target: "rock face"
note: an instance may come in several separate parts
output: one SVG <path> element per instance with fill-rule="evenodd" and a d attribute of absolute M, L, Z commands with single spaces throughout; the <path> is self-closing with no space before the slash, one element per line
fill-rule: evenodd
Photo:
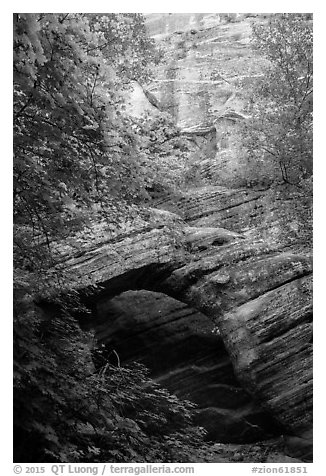
<path fill-rule="evenodd" d="M 126 94 L 126 101 L 128 109 L 129 114 L 135 117 L 139 117 L 143 114 L 148 113 L 152 115 L 155 115 L 157 111 L 161 110 L 161 106 L 159 101 L 154 95 L 149 92 L 137 82 L 133 81 L 130 87 L 130 91 Z"/>
<path fill-rule="evenodd" d="M 276 428 L 275 422 L 239 384 L 235 378 L 231 362 L 220 335 L 214 331 L 214 325 L 208 317 L 184 304 L 163 294 L 144 291 L 128 291 L 112 299 L 101 298 L 96 305 L 96 317 L 92 325 L 96 332 L 96 337 L 99 342 L 106 344 L 107 355 L 112 355 L 113 349 L 118 354 L 121 364 L 131 361 L 143 362 L 151 371 L 151 376 L 164 387 L 184 399 L 189 399 L 197 404 L 196 421 L 208 431 L 207 438 L 222 442 L 249 442 L 263 439 L 272 435 Z"/>
<path fill-rule="evenodd" d="M 258 57 L 250 47 L 251 23 L 264 21 L 264 15 L 234 14 L 203 14 L 199 13 L 167 14 L 146 14 L 146 24 L 148 32 L 164 52 L 164 63 L 154 69 L 152 81 L 144 88 L 136 83 L 128 101 L 131 115 L 139 116 L 149 111 L 154 114 L 158 110 L 167 112 L 173 117 L 182 134 L 189 138 L 190 156 L 193 161 L 217 158 L 215 166 L 217 176 L 228 175 L 231 163 L 234 168 L 242 163 L 238 135 L 238 124 L 246 118 L 245 105 L 243 92 L 253 79 L 261 76 L 265 62 L 262 58 Z"/>
<path fill-rule="evenodd" d="M 179 193 L 177 197 L 167 194 L 155 200 L 155 205 L 169 210 L 180 215 L 189 225 L 197 227 L 222 227 L 248 238 L 260 238 L 272 246 L 277 246 L 283 249 L 291 249 L 308 248 L 312 246 L 312 215 L 311 200 L 303 198 L 297 191 L 289 190 L 282 186 L 269 191 L 257 191 L 250 189 L 230 189 L 220 186 L 207 186 L 187 190 Z M 300 206 L 296 205 L 300 201 Z"/>
<path fill-rule="evenodd" d="M 155 222 L 110 240 L 104 238 L 77 256 L 70 255 L 63 264 L 80 280 L 80 289 L 86 288 L 85 282 L 101 285 L 101 290 L 93 298 L 93 307 L 100 309 L 101 304 L 128 290 L 146 290 L 164 293 L 182 302 L 208 316 L 218 328 L 222 339 L 231 359 L 235 374 L 242 385 L 276 420 L 284 432 L 306 440 L 312 425 L 312 371 L 311 367 L 312 351 L 311 337 L 312 325 L 312 264 L 310 255 L 283 251 L 281 243 L 266 241 L 250 233 L 241 233 L 241 229 L 229 231 L 221 227 L 198 227 L 198 220 L 204 219 L 199 206 L 192 208 L 187 206 L 187 223 L 165 212 L 165 221 L 158 226 Z M 208 221 L 211 213 L 215 213 L 219 190 L 211 189 L 211 197 L 205 189 L 206 199 L 205 217 Z M 212 421 L 212 411 L 207 414 L 207 421 Z M 188 226 L 195 221 L 196 227 Z M 305 448 L 308 457 L 310 449 Z"/>
<path fill-rule="evenodd" d="M 246 18 L 244 15 L 232 18 L 226 15 L 216 14 L 148 14 L 146 18 L 147 27 L 150 35 L 155 39 L 166 52 L 166 64 L 158 68 L 155 72 L 155 78 L 148 88 L 160 99 L 165 110 L 173 115 L 182 130 L 195 131 L 200 127 L 218 124 L 222 122 L 235 121 L 242 117 L 242 104 L 236 83 L 241 79 L 261 74 L 261 62 L 253 59 L 253 55 L 248 46 L 252 19 Z"/>

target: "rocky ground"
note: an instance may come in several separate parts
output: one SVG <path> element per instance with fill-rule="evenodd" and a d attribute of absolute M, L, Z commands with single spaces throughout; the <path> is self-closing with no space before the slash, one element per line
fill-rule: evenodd
<path fill-rule="evenodd" d="M 283 438 L 279 438 L 265 441 L 257 442 L 253 444 L 225 444 L 217 443 L 212 445 L 210 449 L 203 458 L 203 461 L 197 461 L 200 462 L 210 462 L 215 463 L 219 462 L 228 463 L 299 463 L 303 461 L 293 456 L 289 456 L 289 451 L 284 444 Z"/>

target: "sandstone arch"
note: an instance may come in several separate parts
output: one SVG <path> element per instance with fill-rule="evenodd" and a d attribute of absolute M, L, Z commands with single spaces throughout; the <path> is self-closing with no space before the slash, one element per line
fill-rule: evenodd
<path fill-rule="evenodd" d="M 263 406 L 269 410 L 287 433 L 306 437 L 310 434 L 312 422 L 312 346 L 311 342 L 312 322 L 311 294 L 312 284 L 312 265 L 310 256 L 281 252 L 259 239 L 250 238 L 219 228 L 202 228 L 190 227 L 168 215 L 168 223 L 143 227 L 111 240 L 103 239 L 77 256 L 72 256 L 66 259 L 64 266 L 80 279 L 80 289 L 86 288 L 86 283 L 101 285 L 101 290 L 93 299 L 99 301 L 103 298 L 111 297 L 131 289 L 145 289 L 164 293 L 197 309 L 212 319 L 218 327 L 233 364 L 235 372 L 244 387 L 258 398 Z"/>

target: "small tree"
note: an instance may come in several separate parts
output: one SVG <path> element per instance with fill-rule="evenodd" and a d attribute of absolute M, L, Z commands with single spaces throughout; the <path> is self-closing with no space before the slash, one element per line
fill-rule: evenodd
<path fill-rule="evenodd" d="M 253 32 L 252 43 L 257 52 L 267 58 L 267 66 L 263 77 L 254 82 L 248 103 L 248 111 L 251 117 L 246 123 L 243 129 L 244 144 L 250 157 L 263 163 L 267 160 L 272 160 L 279 170 L 284 181 L 298 185 L 302 178 L 308 178 L 312 173 L 312 96 L 313 88 L 312 35 L 312 22 L 305 14 L 276 14 L 271 17 L 267 23 L 258 23 L 253 25 Z"/>

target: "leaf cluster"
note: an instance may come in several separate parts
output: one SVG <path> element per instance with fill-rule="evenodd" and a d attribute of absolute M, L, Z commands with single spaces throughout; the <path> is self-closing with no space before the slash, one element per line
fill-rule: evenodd
<path fill-rule="evenodd" d="M 311 20 L 307 19 L 305 15 L 295 14 L 276 14 L 271 17 L 267 23 L 257 23 L 253 25 L 252 45 L 259 55 L 264 56 L 268 62 L 263 77 L 253 82 L 247 105 L 247 112 L 251 117 L 244 125 L 242 132 L 244 143 L 250 157 L 256 161 L 258 167 L 260 162 L 271 161 L 275 166 L 274 170 L 278 170 L 283 181 L 298 185 L 312 174 L 312 114 L 313 72 L 312 49 L 313 44 Z"/>
<path fill-rule="evenodd" d="M 74 318 L 66 312 L 63 316 L 58 313 L 50 319 L 33 303 L 32 297 L 22 289 L 17 289 L 15 303 L 14 395 L 14 459 L 18 462 L 100 462 L 188 461 L 192 456 L 195 450 L 203 441 L 204 431 L 192 425 L 193 404 L 180 400 L 151 380 L 145 367 L 136 363 L 121 368 L 119 361 L 114 365 L 103 358 L 101 349 L 95 350 L 93 336 L 89 333 L 82 331 Z M 95 367 L 94 361 L 102 363 Z"/>
<path fill-rule="evenodd" d="M 128 207 L 128 203 L 137 202 L 144 194 L 145 173 L 138 159 L 139 140 L 132 128 L 132 122 L 125 112 L 123 93 L 131 77 L 142 81 L 149 75 L 149 65 L 158 60 L 153 42 L 147 37 L 142 16 L 138 14 L 28 14 L 14 14 L 14 199 L 15 253 L 20 267 L 28 261 L 28 267 L 43 266 L 39 260 L 46 255 L 53 239 L 65 238 L 80 228 L 95 211 L 107 217 L 113 223 L 117 223 Z"/>
<path fill-rule="evenodd" d="M 146 174 L 147 186 L 149 188 L 156 184 L 163 184 L 165 187 L 178 188 L 184 184 L 184 173 L 188 166 L 189 144 L 188 140 L 180 134 L 180 130 L 169 113 L 162 112 L 154 114 L 145 114 L 139 119 L 135 119 L 133 127 L 139 137 L 141 137 L 140 148 L 140 156 Z"/>

